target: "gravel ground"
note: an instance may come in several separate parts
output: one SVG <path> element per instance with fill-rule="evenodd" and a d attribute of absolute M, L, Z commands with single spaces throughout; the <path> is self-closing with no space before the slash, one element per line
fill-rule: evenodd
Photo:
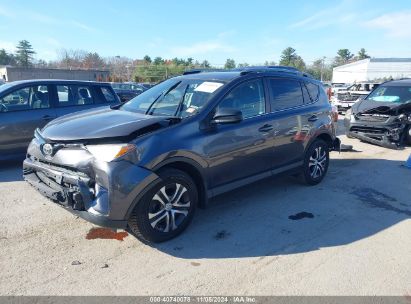
<path fill-rule="evenodd" d="M 123 232 L 106 236 L 120 239 L 95 239 L 101 231 L 92 230 L 94 226 L 74 216 L 50 202 L 21 180 L 19 163 L 3 165 L 0 170 L 0 295 L 283 295 L 411 295 L 411 170 L 402 166 L 411 152 L 410 148 L 400 151 L 389 150 L 341 136 L 343 143 L 353 145 L 355 151 L 330 154 L 332 159 L 327 177 L 319 186 L 309 187 L 299 184 L 295 179 L 286 177 L 266 180 L 237 190 L 214 199 L 206 210 L 199 210 L 192 224 L 182 236 L 166 243 L 150 247 Z M 305 217 L 298 219 L 301 211 Z M 288 217 L 296 215 L 293 220 Z"/>

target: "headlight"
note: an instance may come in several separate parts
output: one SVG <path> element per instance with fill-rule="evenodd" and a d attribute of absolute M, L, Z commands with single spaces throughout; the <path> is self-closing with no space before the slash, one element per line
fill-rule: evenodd
<path fill-rule="evenodd" d="M 136 150 L 136 146 L 131 144 L 104 144 L 102 145 L 87 145 L 86 148 L 96 159 L 103 161 L 109 162 L 121 157 L 131 152 Z"/>

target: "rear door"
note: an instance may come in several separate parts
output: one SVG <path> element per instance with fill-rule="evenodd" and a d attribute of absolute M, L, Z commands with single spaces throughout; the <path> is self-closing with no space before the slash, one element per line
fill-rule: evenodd
<path fill-rule="evenodd" d="M 20 87 L 6 93 L 0 97 L 0 155 L 5 156 L 12 154 L 19 154 L 25 152 L 29 143 L 33 137 L 35 128 L 41 128 L 51 120 L 55 118 L 56 114 L 52 104 L 50 96 L 51 86 L 47 84 L 36 84 L 36 85 Z"/>
<path fill-rule="evenodd" d="M 56 84 L 56 112 L 57 116 L 61 116 L 75 112 L 85 110 L 96 107 L 94 97 L 92 86 L 87 84 L 86 85 L 80 84 L 60 83 L 62 84 Z"/>
<path fill-rule="evenodd" d="M 310 129 L 307 123 L 306 110 L 304 106 L 303 94 L 301 85 L 298 79 L 278 77 L 268 77 L 266 80 L 269 91 L 270 99 L 271 123 L 274 127 L 274 147 L 273 168 L 278 168 L 291 165 L 303 159 L 304 152 L 304 144 L 308 137 Z"/>

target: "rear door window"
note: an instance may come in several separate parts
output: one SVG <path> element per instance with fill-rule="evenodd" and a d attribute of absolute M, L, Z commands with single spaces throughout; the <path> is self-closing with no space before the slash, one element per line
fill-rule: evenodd
<path fill-rule="evenodd" d="M 305 85 L 307 88 L 309 94 L 312 101 L 313 102 L 317 101 L 318 100 L 319 92 L 319 86 L 316 85 L 312 83 L 306 82 Z"/>
<path fill-rule="evenodd" d="M 291 79 L 279 78 L 269 78 L 268 80 L 271 97 L 270 103 L 271 105 L 271 111 L 278 111 L 299 106 L 303 105 L 304 103 L 301 86 L 299 81 Z"/>
<path fill-rule="evenodd" d="M 26 110 L 41 109 L 45 109 L 50 108 L 49 95 L 48 85 L 37 85 L 35 86 L 30 86 L 16 90 L 12 92 L 7 94 L 0 99 L 0 112 L 9 112 Z"/>
<path fill-rule="evenodd" d="M 89 105 L 94 103 L 91 89 L 89 86 L 69 85 L 58 85 L 56 86 L 58 98 L 58 107 L 74 106 Z"/>

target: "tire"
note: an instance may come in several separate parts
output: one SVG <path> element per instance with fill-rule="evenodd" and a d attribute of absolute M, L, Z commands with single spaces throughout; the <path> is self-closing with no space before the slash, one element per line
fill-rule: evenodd
<path fill-rule="evenodd" d="M 404 140 L 404 143 L 409 146 L 411 146 L 411 136 L 410 132 L 411 130 L 411 126 L 410 126 L 406 129 L 405 133 L 406 132 Z"/>
<path fill-rule="evenodd" d="M 302 180 L 305 184 L 310 185 L 316 185 L 320 183 L 323 179 L 327 172 L 329 164 L 329 147 L 326 142 L 320 139 L 316 139 L 309 147 L 306 151 L 304 158 L 303 168 L 301 174 Z"/>
<path fill-rule="evenodd" d="M 155 243 L 167 241 L 177 236 L 183 232 L 192 220 L 198 201 L 198 195 L 196 185 L 189 175 L 182 171 L 176 169 L 168 168 L 158 173 L 159 179 L 153 182 L 145 192 L 134 208 L 128 223 L 129 229 L 137 238 L 146 243 Z"/>

